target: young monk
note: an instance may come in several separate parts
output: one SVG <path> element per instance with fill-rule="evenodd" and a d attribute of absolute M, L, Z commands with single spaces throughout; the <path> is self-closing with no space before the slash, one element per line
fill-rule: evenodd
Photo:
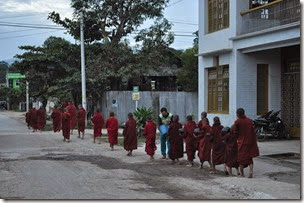
<path fill-rule="evenodd" d="M 118 144 L 118 120 L 113 116 L 115 116 L 114 112 L 110 112 L 110 118 L 107 119 L 106 124 L 107 131 L 108 135 L 108 140 L 110 144 L 111 150 L 112 152 L 114 149 L 114 145 Z"/>
<path fill-rule="evenodd" d="M 64 113 L 62 113 L 62 133 L 64 138 L 63 141 L 71 142 L 70 141 L 70 123 L 71 117 L 70 112 L 69 114 L 67 108 L 65 108 L 64 111 Z"/>
<path fill-rule="evenodd" d="M 31 115 L 30 110 L 25 114 L 26 121 L 28 128 L 29 130 L 31 125 L 30 123 L 30 119 Z"/>
<path fill-rule="evenodd" d="M 193 160 L 195 159 L 196 145 L 197 142 L 195 137 L 193 133 L 194 133 L 195 128 L 197 127 L 196 123 L 191 119 L 193 119 L 191 115 L 188 115 L 186 124 L 184 124 L 184 132 L 183 136 L 185 140 L 186 144 L 186 150 L 188 163 L 187 165 L 188 167 L 192 167 L 193 165 Z"/>
<path fill-rule="evenodd" d="M 214 117 L 213 122 L 214 120 L 214 123 L 212 127 L 213 136 L 212 141 L 212 150 L 211 157 L 213 169 L 211 173 L 213 174 L 217 172 L 216 171 L 215 166 L 218 165 L 224 164 L 225 145 L 222 141 L 221 136 L 221 132 L 224 127 L 221 124 L 219 117 Z"/>
<path fill-rule="evenodd" d="M 35 107 L 31 109 L 31 125 L 33 129 L 33 132 L 36 132 L 38 128 L 37 127 L 37 111 Z"/>
<path fill-rule="evenodd" d="M 238 176 L 239 174 L 239 165 L 237 161 L 237 150 L 238 152 L 237 143 L 237 139 L 234 132 L 235 132 L 234 125 L 231 128 L 227 127 L 225 127 L 222 131 L 222 135 L 221 139 L 224 141 L 225 147 L 225 154 L 224 159 L 225 167 L 229 168 L 228 169 L 228 173 L 227 171 L 226 175 L 232 176 L 232 168 L 236 168 Z"/>
<path fill-rule="evenodd" d="M 137 149 L 137 135 L 136 122 L 134 118 L 132 113 L 129 113 L 128 116 L 128 120 L 125 124 L 123 132 L 124 140 L 124 148 L 127 152 L 128 150 L 127 156 L 132 156 L 132 151 L 136 149 Z"/>
<path fill-rule="evenodd" d="M 94 139 L 93 143 L 95 143 L 95 139 L 98 138 L 99 140 L 99 144 L 101 144 L 101 140 L 102 130 L 104 123 L 104 119 L 102 115 L 99 110 L 98 108 L 92 119 L 92 122 L 94 126 Z"/>
<path fill-rule="evenodd" d="M 79 109 L 77 113 L 77 117 L 78 131 L 78 138 L 80 138 L 80 134 L 82 133 L 82 139 L 84 139 L 85 126 L 86 112 L 84 108 L 80 105 L 79 104 Z"/>
<path fill-rule="evenodd" d="M 206 160 L 208 162 L 210 166 L 210 170 L 212 171 L 211 157 L 212 141 L 211 143 L 212 135 L 212 128 L 211 128 L 207 119 L 208 118 L 203 118 L 202 121 L 202 129 L 201 127 L 200 134 L 195 138 L 199 139 L 199 147 L 198 154 L 201 163 L 200 168 L 201 169 L 203 168 L 203 164 Z"/>
<path fill-rule="evenodd" d="M 174 115 L 173 118 L 173 120 L 169 126 L 168 134 L 169 138 L 170 145 L 169 158 L 173 161 L 173 165 L 175 163 L 175 159 L 178 165 L 180 165 L 179 158 L 182 158 L 184 149 L 183 148 L 183 136 L 181 136 L 179 131 L 182 127 L 182 125 L 183 124 L 179 123 L 179 117 L 178 115 Z"/>
<path fill-rule="evenodd" d="M 198 124 L 198 128 L 202 129 L 201 128 L 203 127 L 202 120 L 202 119 L 207 118 L 208 121 L 207 114 L 207 112 L 202 112 L 201 115 L 201 119 Z"/>
<path fill-rule="evenodd" d="M 146 143 L 145 150 L 148 155 L 149 155 L 151 160 L 153 161 L 156 148 L 155 139 L 156 141 L 156 124 L 152 121 L 152 117 L 148 115 L 147 120 L 144 130 L 143 134 L 146 138 Z"/>
<path fill-rule="evenodd" d="M 249 167 L 249 174 L 248 178 L 252 178 L 253 176 L 253 158 L 259 156 L 259 150 L 257 144 L 256 136 L 253 124 L 253 121 L 245 116 L 245 111 L 243 108 L 239 108 L 236 113 L 238 118 L 234 123 L 235 127 L 235 131 L 237 139 L 238 149 L 238 162 L 240 166 L 240 176 L 244 178 L 244 170 L 248 165 Z"/>
<path fill-rule="evenodd" d="M 45 115 L 45 111 L 42 105 L 37 111 L 37 129 L 41 132 L 45 125 L 46 121 Z"/>
<path fill-rule="evenodd" d="M 61 114 L 57 107 L 58 106 L 54 106 L 53 112 L 52 112 L 51 116 L 53 120 L 53 131 L 56 132 L 60 132 L 61 126 Z"/>
<path fill-rule="evenodd" d="M 76 117 L 77 111 L 75 105 L 74 106 L 73 102 L 70 102 L 68 106 L 66 107 L 71 116 L 70 125 L 71 134 L 73 134 L 73 131 L 76 125 Z"/>

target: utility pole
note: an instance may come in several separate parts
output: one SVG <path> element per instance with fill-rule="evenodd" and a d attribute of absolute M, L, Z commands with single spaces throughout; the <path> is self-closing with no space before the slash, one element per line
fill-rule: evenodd
<path fill-rule="evenodd" d="M 7 68 L 6 75 L 6 85 L 9 89 L 9 83 L 8 72 L 9 72 Z M 7 97 L 7 110 L 11 109 L 10 108 L 9 103 L 9 97 Z"/>
<path fill-rule="evenodd" d="M 84 41 L 84 30 L 83 15 L 83 11 L 81 11 L 80 16 L 80 29 L 81 47 L 81 72 L 82 90 L 82 107 L 87 111 L 86 94 L 86 86 L 85 69 L 85 58 Z M 87 114 L 85 117 L 85 122 L 87 125 Z"/>
<path fill-rule="evenodd" d="M 28 113 L 29 109 L 29 83 L 30 82 L 26 81 L 26 110 Z"/>
<path fill-rule="evenodd" d="M 80 14 L 80 28 L 81 46 L 81 72 L 82 90 L 82 105 L 85 110 L 87 110 L 86 99 L 86 86 L 85 69 L 85 55 L 84 44 L 84 40 L 83 17 L 83 10 Z"/>

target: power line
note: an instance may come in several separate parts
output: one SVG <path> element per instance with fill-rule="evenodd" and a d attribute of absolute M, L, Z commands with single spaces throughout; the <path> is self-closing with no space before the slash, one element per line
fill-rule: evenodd
<path fill-rule="evenodd" d="M 0 32 L 0 34 L 4 34 L 11 33 L 19 32 L 32 31 L 38 28 L 31 28 L 29 29 L 17 30 L 4 32 Z"/>
<path fill-rule="evenodd" d="M 167 8 L 181 2 L 182 1 L 184 0 L 180 0 L 178 1 L 177 1 L 167 6 Z"/>
<path fill-rule="evenodd" d="M 197 26 L 199 24 L 194 23 L 190 23 L 177 21 L 170 21 L 170 22 L 178 24 L 182 24 L 189 25 Z"/>
<path fill-rule="evenodd" d="M 55 25 L 45 24 L 34 24 L 26 23 L 22 23 L 8 22 L 0 21 L 0 23 L 11 24 L 21 25 L 34 26 L 46 26 L 51 27 L 62 28 L 62 26 Z"/>
<path fill-rule="evenodd" d="M 42 34 L 51 33 L 60 31 L 61 30 L 57 30 L 53 31 L 43 32 L 31 34 L 26 35 L 22 35 L 16 36 L 6 37 L 0 38 L 0 40 L 9 39 L 13 38 L 28 37 Z"/>
<path fill-rule="evenodd" d="M 64 28 L 59 28 L 61 27 L 55 28 L 57 27 L 42 26 L 38 26 L 22 25 L 18 25 L 12 24 L 0 23 L 0 26 L 16 27 L 23 27 L 30 28 L 43 29 L 47 29 L 62 30 L 67 30 Z"/>

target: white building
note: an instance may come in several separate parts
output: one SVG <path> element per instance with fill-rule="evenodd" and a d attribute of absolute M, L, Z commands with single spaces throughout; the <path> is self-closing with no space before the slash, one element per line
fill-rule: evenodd
<path fill-rule="evenodd" d="M 270 110 L 281 110 L 281 117 L 293 133 L 299 133 L 300 123 L 300 21 L 300 0 L 203 0 L 199 0 L 199 112 L 206 111 L 209 119 L 219 115 L 223 125 L 231 126 L 236 118 L 236 108 L 244 108 L 248 117 L 254 118 Z"/>

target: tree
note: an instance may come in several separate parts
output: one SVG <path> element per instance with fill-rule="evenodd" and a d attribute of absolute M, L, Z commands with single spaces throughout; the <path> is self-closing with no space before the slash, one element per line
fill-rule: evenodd
<path fill-rule="evenodd" d="M 182 86 L 184 91 L 197 91 L 198 89 L 198 59 L 196 55 L 197 55 L 198 51 L 198 32 L 193 33 L 197 36 L 194 40 L 193 47 L 184 51 L 181 55 L 182 61 L 183 61 L 183 65 L 179 72 L 178 76 L 177 77 L 177 81 L 180 86 Z"/>
<path fill-rule="evenodd" d="M 5 61 L 0 61 L 0 84 L 5 83 L 6 83 L 6 74 L 9 66 L 8 65 Z"/>
<path fill-rule="evenodd" d="M 90 43 L 95 41 L 99 41 L 103 39 L 108 39 L 112 44 L 118 45 L 121 39 L 134 31 L 146 20 L 162 16 L 162 11 L 169 1 L 170 0 L 94 0 L 72 0 L 71 5 L 74 10 L 74 19 L 61 19 L 60 14 L 54 11 L 48 15 L 48 19 L 51 19 L 55 23 L 61 25 L 66 28 L 71 35 L 76 39 L 80 39 L 80 29 L 79 22 L 80 14 L 83 10 L 84 21 L 85 23 L 84 34 L 86 42 Z"/>

